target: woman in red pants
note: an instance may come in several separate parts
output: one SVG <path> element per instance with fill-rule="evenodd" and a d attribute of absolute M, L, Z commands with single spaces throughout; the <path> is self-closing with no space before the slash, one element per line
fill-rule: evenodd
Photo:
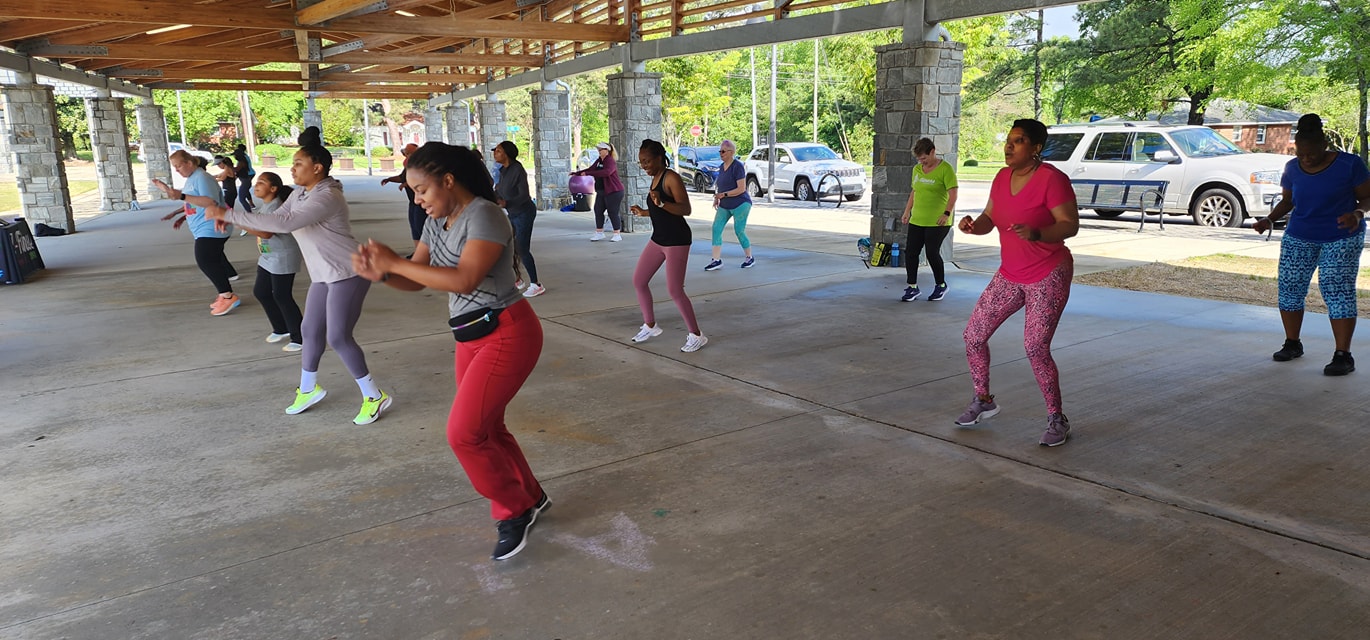
<path fill-rule="evenodd" d="M 478 156 L 467 148 L 431 141 L 409 156 L 405 178 L 428 217 L 413 255 L 408 261 L 386 246 L 369 240 L 353 257 L 353 266 L 361 276 L 408 292 L 431 288 L 448 292 L 449 322 L 457 341 L 455 357 L 456 394 L 447 424 L 448 441 L 476 490 L 489 500 L 500 537 L 491 558 L 504 561 L 523 550 L 533 523 L 551 504 L 504 421 L 506 409 L 536 365 L 544 341 L 540 321 L 515 284 L 519 277 L 514 234 L 508 218 L 496 203 L 493 188 Z"/>

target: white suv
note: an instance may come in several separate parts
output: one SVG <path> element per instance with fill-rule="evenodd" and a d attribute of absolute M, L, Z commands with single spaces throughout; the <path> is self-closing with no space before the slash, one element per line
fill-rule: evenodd
<path fill-rule="evenodd" d="M 1071 177 L 1081 208 L 1093 208 L 1101 217 L 1113 217 L 1125 211 L 1138 211 L 1144 203 L 1153 212 L 1154 195 L 1146 197 L 1147 190 L 1164 191 L 1160 208 L 1167 214 L 1190 215 L 1198 225 L 1240 227 L 1245 218 L 1265 215 L 1281 195 L 1280 179 L 1285 165 L 1293 156 L 1245 151 L 1208 127 L 1113 124 L 1051 127 L 1043 157 Z"/>
<path fill-rule="evenodd" d="M 753 198 L 763 195 L 769 182 L 770 161 L 769 152 L 774 147 L 775 155 L 774 191 L 791 193 L 797 200 L 816 200 L 820 189 L 823 195 L 843 195 L 847 201 L 858 201 L 867 189 L 867 179 L 863 166 L 843 159 L 826 145 L 811 143 L 780 143 L 773 146 L 760 146 L 752 150 L 744 164 L 747 176 L 747 189 Z"/>

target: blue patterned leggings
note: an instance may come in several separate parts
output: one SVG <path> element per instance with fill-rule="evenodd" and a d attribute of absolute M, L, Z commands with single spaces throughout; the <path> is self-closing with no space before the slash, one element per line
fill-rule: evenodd
<path fill-rule="evenodd" d="M 1303 311 L 1314 269 L 1318 273 L 1320 291 L 1331 319 L 1357 318 L 1357 299 L 1356 282 L 1365 235 L 1362 231 L 1344 239 L 1326 243 L 1315 243 L 1285 235 L 1281 242 L 1278 279 L 1278 308 L 1282 311 Z"/>

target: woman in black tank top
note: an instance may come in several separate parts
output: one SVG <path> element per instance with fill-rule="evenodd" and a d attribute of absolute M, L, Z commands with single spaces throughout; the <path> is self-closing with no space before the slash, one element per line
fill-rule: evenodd
<path fill-rule="evenodd" d="M 637 216 L 650 216 L 653 226 L 652 238 L 643 249 L 634 274 L 634 286 L 645 323 L 631 340 L 637 344 L 662 334 L 663 330 L 655 322 L 652 294 L 649 285 L 651 279 L 665 263 L 667 274 L 668 290 L 683 318 L 689 332 L 682 352 L 693 352 L 707 344 L 708 340 L 699 329 L 691 302 L 684 292 L 684 281 L 692 238 L 691 230 L 684 217 L 691 214 L 691 206 L 683 181 L 679 175 L 665 167 L 666 150 L 659 141 L 645 139 L 639 152 L 639 162 L 643 169 L 653 180 L 648 196 L 647 209 L 633 204 L 630 211 Z"/>

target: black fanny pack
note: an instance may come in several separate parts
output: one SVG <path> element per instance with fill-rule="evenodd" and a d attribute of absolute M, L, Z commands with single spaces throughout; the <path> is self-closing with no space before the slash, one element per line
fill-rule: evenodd
<path fill-rule="evenodd" d="M 490 334 L 498 327 L 498 317 L 505 310 L 501 308 L 482 308 L 449 319 L 449 325 L 457 342 L 466 342 L 478 339 Z"/>

